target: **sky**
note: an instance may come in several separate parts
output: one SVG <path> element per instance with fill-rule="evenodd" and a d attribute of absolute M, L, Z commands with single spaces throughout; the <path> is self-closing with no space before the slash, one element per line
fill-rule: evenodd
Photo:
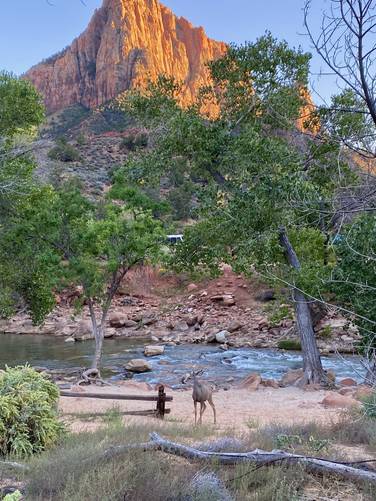
<path fill-rule="evenodd" d="M 95 9 L 101 6 L 103 0 L 0 0 L 2 20 L 0 34 L 0 68 L 20 74 L 43 59 L 59 51 L 71 43 L 86 27 Z M 306 50 L 310 50 L 310 44 L 304 33 L 302 8 L 305 0 L 164 0 L 162 3 L 171 8 L 175 14 L 186 17 L 196 26 L 203 26 L 210 37 L 221 41 L 239 43 L 246 41 L 253 41 L 267 30 L 280 39 L 284 39 L 294 46 L 300 45 Z M 336 91 L 334 82 L 321 78 L 313 87 L 326 98 Z M 328 0 L 314 0 L 316 10 L 312 14 L 312 25 L 318 25 L 322 8 L 328 5 Z M 323 64 L 317 56 L 312 60 L 312 71 L 318 73 Z"/>

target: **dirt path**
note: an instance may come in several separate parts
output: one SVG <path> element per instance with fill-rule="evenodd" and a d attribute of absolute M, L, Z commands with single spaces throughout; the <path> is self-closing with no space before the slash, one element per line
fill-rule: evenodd
<path fill-rule="evenodd" d="M 238 432 L 275 422 L 290 424 L 313 421 L 326 422 L 336 419 L 340 411 L 336 409 L 328 409 L 319 404 L 328 392 L 324 391 L 305 392 L 296 388 L 289 387 L 281 389 L 260 389 L 255 392 L 244 389 L 233 389 L 229 391 L 219 391 L 214 394 L 214 400 L 217 410 L 217 427 L 222 430 L 230 428 Z M 62 397 L 60 401 L 60 409 L 63 415 L 70 415 L 68 420 L 73 430 L 92 429 L 98 425 L 88 418 L 80 419 L 79 413 L 88 414 L 102 413 L 116 406 L 120 411 L 143 410 L 152 408 L 155 403 L 131 401 L 105 400 L 81 398 Z M 167 392 L 175 399 L 167 405 L 172 409 L 168 419 L 184 424 L 194 423 L 193 405 L 190 391 L 173 391 Z M 153 395 L 155 391 L 148 391 L 142 383 L 127 383 L 123 385 L 96 389 L 79 388 L 82 393 L 97 391 L 107 393 Z M 212 411 L 209 406 L 204 416 L 204 423 L 212 424 Z M 125 415 L 124 420 L 146 419 L 149 420 L 154 418 L 136 418 Z"/>

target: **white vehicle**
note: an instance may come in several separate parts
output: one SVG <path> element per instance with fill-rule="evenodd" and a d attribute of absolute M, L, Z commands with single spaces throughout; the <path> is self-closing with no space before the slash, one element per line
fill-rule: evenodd
<path fill-rule="evenodd" d="M 167 235 L 167 239 L 169 244 L 174 245 L 178 243 L 183 241 L 183 234 L 174 234 L 170 235 Z"/>

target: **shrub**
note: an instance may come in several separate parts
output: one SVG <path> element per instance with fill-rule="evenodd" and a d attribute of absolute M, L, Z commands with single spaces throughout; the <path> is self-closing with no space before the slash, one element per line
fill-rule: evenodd
<path fill-rule="evenodd" d="M 48 380 L 45 376 L 26 366 L 21 366 L 14 368 L 8 368 L 0 374 L 0 454 L 4 455 L 27 456 L 41 451 L 57 442 L 64 429 L 57 419 L 57 403 L 59 395 L 59 391 L 56 385 Z"/>
<path fill-rule="evenodd" d="M 301 351 L 301 345 L 300 341 L 293 339 L 287 339 L 279 341 L 278 346 L 279 349 L 289 350 L 296 351 Z"/>
<path fill-rule="evenodd" d="M 376 418 L 376 392 L 371 395 L 371 396 L 364 398 L 363 402 L 362 404 L 365 415 L 369 418 Z"/>
<path fill-rule="evenodd" d="M 53 160 L 58 160 L 64 162 L 72 162 L 80 160 L 80 155 L 77 149 L 70 144 L 64 139 L 60 139 L 56 142 L 56 146 L 51 149 L 48 154 L 48 157 Z"/>
<path fill-rule="evenodd" d="M 130 151 L 134 151 L 134 150 L 147 147 L 148 143 L 148 138 L 147 134 L 143 133 L 138 133 L 140 134 L 130 134 L 123 138 L 122 142 L 120 144 L 120 148 L 122 149 L 126 149 Z"/>

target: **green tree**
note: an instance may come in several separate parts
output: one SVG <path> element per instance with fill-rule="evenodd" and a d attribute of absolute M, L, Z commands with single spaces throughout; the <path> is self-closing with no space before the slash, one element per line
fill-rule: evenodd
<path fill-rule="evenodd" d="M 152 216 L 150 209 L 143 206 L 144 198 L 133 196 L 129 189 L 125 192 L 128 196 L 114 202 L 109 199 L 97 203 L 84 196 L 76 183 L 63 184 L 57 191 L 48 186 L 34 191 L 21 211 L 16 214 L 14 223 L 3 239 L 3 249 L 19 257 L 19 261 L 32 268 L 25 282 L 18 281 L 18 290 L 26 301 L 33 319 L 37 323 L 42 322 L 47 314 L 54 307 L 54 293 L 65 287 L 72 285 L 80 286 L 82 290 L 80 305 L 88 304 L 95 343 L 95 352 L 91 369 L 100 370 L 101 357 L 107 319 L 114 297 L 123 279 L 131 268 L 138 264 L 154 259 L 157 255 L 163 239 L 162 225 Z"/>
<path fill-rule="evenodd" d="M 335 183 L 325 184 L 324 179 L 336 179 L 338 147 L 334 143 L 317 141 L 312 137 L 300 134 L 296 127 L 307 86 L 309 55 L 294 49 L 266 34 L 254 43 L 238 47 L 231 47 L 227 55 L 210 65 L 214 83 L 212 87 L 203 89 L 200 102 L 188 109 L 181 109 L 171 95 L 151 88 L 143 95 L 139 92 L 129 97 L 129 104 L 123 103 L 124 108 L 138 118 L 144 126 L 149 127 L 154 146 L 152 150 L 134 155 L 117 175 L 117 183 L 131 181 L 144 185 L 148 182 L 157 183 L 174 172 L 176 166 L 183 167 L 185 174 L 196 187 L 196 194 L 200 201 L 200 222 L 186 230 L 184 242 L 177 247 L 175 262 L 182 267 L 218 270 L 220 262 L 229 261 L 235 268 L 250 273 L 253 268 L 272 281 L 282 281 L 290 286 L 302 343 L 305 382 L 321 382 L 326 380 L 315 338 L 307 299 L 303 292 L 303 285 L 311 287 L 330 270 L 326 250 L 326 236 L 321 232 L 323 207 L 326 199 Z M 200 110 L 204 101 L 216 103 L 220 111 L 217 117 L 209 119 L 202 116 Z M 294 142 L 294 135 L 301 138 Z M 132 105 L 136 99 L 137 109 Z"/>

